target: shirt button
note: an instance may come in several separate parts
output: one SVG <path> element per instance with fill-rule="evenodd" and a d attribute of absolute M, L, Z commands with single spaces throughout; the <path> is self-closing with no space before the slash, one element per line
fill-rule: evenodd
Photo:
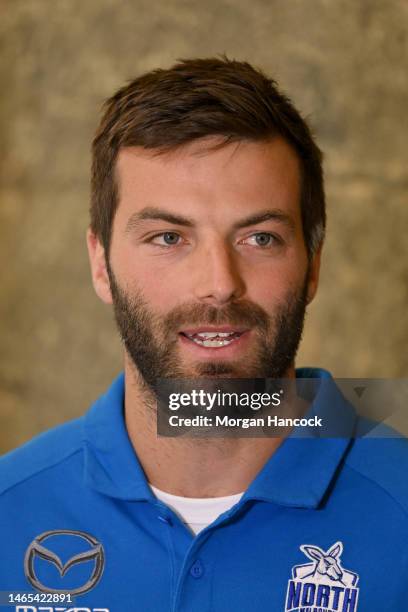
<path fill-rule="evenodd" d="M 201 561 L 200 560 L 196 560 L 190 569 L 190 573 L 195 579 L 201 578 L 204 573 L 204 567 Z"/>

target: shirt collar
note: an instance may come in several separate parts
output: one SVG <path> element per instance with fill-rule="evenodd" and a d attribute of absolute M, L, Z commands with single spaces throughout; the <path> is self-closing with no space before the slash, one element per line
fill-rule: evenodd
<path fill-rule="evenodd" d="M 114 381 L 106 393 L 96 401 L 85 416 L 84 427 L 85 473 L 85 483 L 92 488 L 108 496 L 126 500 L 151 500 L 155 498 L 151 490 L 141 465 L 133 448 L 126 429 L 124 417 L 124 373 L 121 373 Z"/>
<path fill-rule="evenodd" d="M 323 416 L 323 431 L 316 428 L 312 431 L 308 430 L 305 437 L 301 432 L 306 430 L 295 428 L 290 436 L 285 439 L 249 486 L 243 499 L 259 499 L 293 507 L 316 508 L 323 498 L 350 444 L 356 425 L 356 414 L 354 408 L 344 397 L 328 371 L 320 368 L 300 368 L 296 370 L 296 379 L 316 379 L 317 390 L 307 416 Z M 337 437 L 327 437 L 334 431 Z"/>
<path fill-rule="evenodd" d="M 301 368 L 296 370 L 296 378 L 319 378 L 318 389 L 311 406 L 308 415 L 322 415 L 330 405 L 330 417 L 342 423 L 342 437 L 334 438 L 323 437 L 307 438 L 299 437 L 296 429 L 278 448 L 249 486 L 241 500 L 257 499 L 293 507 L 317 507 L 326 492 L 347 449 L 355 426 L 356 418 L 354 410 L 341 394 L 329 372 L 316 368 Z M 85 454 L 85 481 L 87 485 L 105 495 L 126 500 L 155 500 L 154 496 L 127 433 L 124 418 L 124 375 L 122 372 L 114 381 L 108 391 L 97 400 L 85 416 L 84 421 L 83 438 Z"/>

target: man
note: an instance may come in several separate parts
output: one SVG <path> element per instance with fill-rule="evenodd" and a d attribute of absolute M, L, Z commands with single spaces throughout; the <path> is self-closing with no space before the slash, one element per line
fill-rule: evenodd
<path fill-rule="evenodd" d="M 408 467 L 406 440 L 354 439 L 358 418 L 324 369 L 294 369 L 306 307 L 316 294 L 325 224 L 325 210 L 321 155 L 304 120 L 272 80 L 248 64 L 224 59 L 183 60 L 168 70 L 156 70 L 134 80 L 109 99 L 93 144 L 91 226 L 87 236 L 94 288 L 101 301 L 112 305 L 124 348 L 124 372 L 84 417 L 52 430 L 4 457 L 0 465 L 1 541 L 0 590 L 7 591 L 10 610 L 107 610 L 118 612 L 207 612 L 301 610 L 305 612 L 407 610 L 408 490 L 404 479 L 393 472 Z M 343 437 L 198 437 L 157 435 L 157 382 L 162 379 L 218 379 L 315 379 L 319 390 L 303 410 L 324 414 L 329 407 L 343 423 Z"/>

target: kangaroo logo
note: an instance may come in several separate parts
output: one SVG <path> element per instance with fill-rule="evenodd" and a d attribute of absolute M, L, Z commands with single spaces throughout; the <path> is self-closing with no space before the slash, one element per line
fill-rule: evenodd
<path fill-rule="evenodd" d="M 299 548 L 312 562 L 292 567 L 292 578 L 288 583 L 285 612 L 357 612 L 359 590 L 357 586 L 359 575 L 342 567 L 341 558 L 343 551 L 343 544 L 339 540 L 326 551 L 315 545 L 304 544 Z"/>

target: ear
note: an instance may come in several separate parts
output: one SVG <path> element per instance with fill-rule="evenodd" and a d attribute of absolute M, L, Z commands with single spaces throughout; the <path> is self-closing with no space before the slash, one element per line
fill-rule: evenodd
<path fill-rule="evenodd" d="M 300 548 L 306 555 L 307 556 L 313 560 L 320 561 L 324 556 L 324 555 L 320 548 L 316 546 L 310 545 L 301 545 Z"/>
<path fill-rule="evenodd" d="M 106 265 L 105 251 L 98 237 L 97 237 L 90 228 L 87 231 L 87 244 L 92 276 L 93 284 L 96 293 L 103 302 L 107 304 L 112 304 L 112 297 L 110 287 L 110 283 Z"/>
<path fill-rule="evenodd" d="M 342 554 L 343 550 L 343 545 L 341 541 L 337 542 L 332 546 L 328 552 L 328 556 L 335 558 L 336 558 Z"/>
<path fill-rule="evenodd" d="M 309 304 L 314 298 L 316 294 L 319 282 L 320 266 L 323 243 L 321 243 L 316 252 L 312 260 L 309 265 L 308 287 L 307 292 L 307 304 Z"/>

